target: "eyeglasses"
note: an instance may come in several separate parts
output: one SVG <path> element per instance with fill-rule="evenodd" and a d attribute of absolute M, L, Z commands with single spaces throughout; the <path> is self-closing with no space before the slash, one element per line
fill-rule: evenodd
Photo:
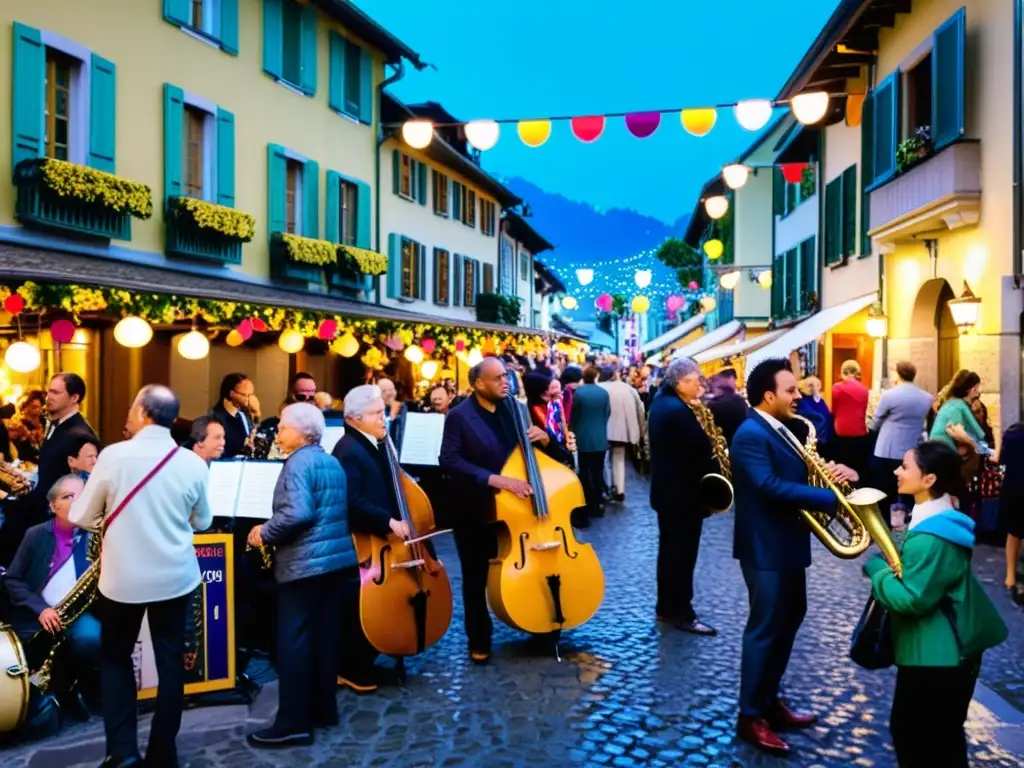
<path fill-rule="evenodd" d="M 314 401 L 316 396 L 315 393 L 293 393 L 293 398 L 298 402 L 310 402 Z"/>

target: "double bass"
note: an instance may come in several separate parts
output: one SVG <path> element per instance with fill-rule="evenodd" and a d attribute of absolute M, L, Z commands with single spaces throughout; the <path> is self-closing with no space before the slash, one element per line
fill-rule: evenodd
<path fill-rule="evenodd" d="M 407 524 L 411 534 L 410 541 L 405 541 L 392 532 L 385 538 L 365 533 L 353 533 L 359 563 L 370 562 L 361 579 L 359 606 L 361 626 L 369 643 L 382 654 L 401 657 L 419 654 L 441 639 L 447 631 L 452 617 L 453 603 L 450 581 L 442 564 L 431 553 L 425 541 L 428 534 L 436 533 L 432 507 L 426 493 L 400 467 L 394 444 L 388 435 L 385 448 L 390 476 L 401 519 Z"/>
<path fill-rule="evenodd" d="M 511 407 L 518 444 L 501 471 L 502 476 L 527 481 L 534 492 L 526 499 L 504 489 L 494 498 L 499 556 L 491 562 L 487 585 L 488 600 L 496 616 L 510 627 L 533 634 L 544 634 L 581 625 L 596 613 L 604 597 L 604 574 L 592 545 L 580 543 L 575 537 L 570 521 L 570 512 L 586 504 L 581 483 L 573 471 L 534 448 L 528 437 L 529 417 L 524 405 L 509 395 L 501 407 Z"/>

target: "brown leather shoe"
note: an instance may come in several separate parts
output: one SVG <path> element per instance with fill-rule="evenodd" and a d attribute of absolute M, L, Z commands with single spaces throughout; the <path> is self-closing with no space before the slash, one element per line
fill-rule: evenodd
<path fill-rule="evenodd" d="M 818 719 L 812 712 L 792 711 L 782 699 L 777 699 L 767 718 L 773 729 L 778 730 L 799 729 L 808 728 L 814 725 Z"/>
<path fill-rule="evenodd" d="M 740 715 L 737 726 L 737 736 L 741 739 L 764 751 L 785 756 L 790 750 L 789 745 L 780 738 L 772 729 L 766 719 Z"/>

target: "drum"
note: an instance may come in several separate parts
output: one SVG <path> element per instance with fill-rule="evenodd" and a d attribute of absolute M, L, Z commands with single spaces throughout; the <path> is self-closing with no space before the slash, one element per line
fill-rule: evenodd
<path fill-rule="evenodd" d="M 30 673 L 20 640 L 9 625 L 0 623 L 0 733 L 6 733 L 18 730 L 23 724 L 27 715 L 30 697 Z"/>

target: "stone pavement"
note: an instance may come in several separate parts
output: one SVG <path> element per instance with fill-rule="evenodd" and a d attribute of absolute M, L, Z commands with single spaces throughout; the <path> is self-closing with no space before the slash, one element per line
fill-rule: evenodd
<path fill-rule="evenodd" d="M 606 596 L 600 612 L 587 624 L 563 637 L 561 662 L 536 650 L 528 640 L 503 627 L 496 634 L 495 656 L 488 667 L 473 667 L 466 658 L 458 597 L 455 618 L 446 638 L 422 657 L 410 660 L 408 685 L 371 696 L 339 695 L 342 726 L 319 733 L 314 747 L 281 752 L 258 752 L 248 749 L 242 735 L 271 717 L 276 704 L 275 685 L 266 686 L 250 713 L 242 706 L 187 711 L 179 745 L 183 764 L 194 768 L 298 766 L 480 766 L 493 767 L 585 765 L 590 766 L 890 766 L 895 765 L 887 725 L 895 674 L 892 670 L 868 673 L 846 658 L 851 632 L 869 592 L 858 563 L 838 561 L 818 545 L 809 578 L 809 609 L 786 677 L 791 700 L 820 714 L 820 726 L 791 738 L 796 754 L 782 760 L 765 756 L 733 739 L 738 683 L 741 634 L 746 617 L 746 594 L 737 564 L 731 558 L 732 516 L 715 517 L 706 524 L 697 574 L 697 609 L 720 632 L 716 638 L 700 638 L 655 624 L 653 571 L 657 537 L 655 518 L 646 503 L 646 482 L 633 476 L 628 505 L 614 507 L 584 535 L 597 547 L 606 575 Z M 1024 616 L 1002 593 L 1002 552 L 979 548 L 975 565 L 1012 626 L 1010 642 L 987 655 L 968 727 L 973 765 L 1020 766 L 1024 753 L 1024 716 L 1011 702 L 1024 706 L 1024 669 L 1020 655 Z M 0 751 L 0 765 L 11 768 L 63 768 L 98 764 L 103 755 L 102 724 L 95 721 L 66 729 L 57 739 Z M 439 552 L 458 580 L 457 558 L 451 542 L 443 542 Z"/>

